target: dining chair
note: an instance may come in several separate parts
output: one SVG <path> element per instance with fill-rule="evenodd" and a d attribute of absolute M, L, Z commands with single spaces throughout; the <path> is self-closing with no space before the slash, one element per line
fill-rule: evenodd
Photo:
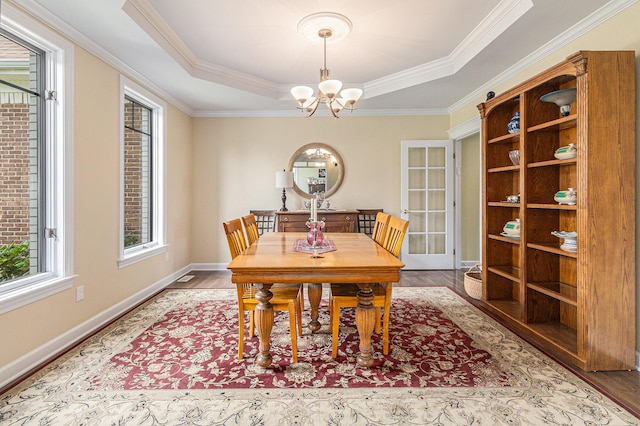
<path fill-rule="evenodd" d="M 255 214 L 252 213 L 241 218 L 241 219 L 245 229 L 247 240 L 248 245 L 252 244 L 261 236 Z M 297 287 L 297 284 L 276 284 L 280 287 Z M 304 297 L 301 297 L 300 302 L 300 309 L 304 311 Z"/>
<path fill-rule="evenodd" d="M 332 357 L 336 359 L 339 333 L 340 308 L 355 308 L 357 304 L 359 287 L 354 284 L 331 284 L 329 305 L 330 317 L 330 327 L 332 334 Z M 388 283 L 376 283 L 372 287 L 374 297 L 372 303 L 376 310 L 376 320 L 375 329 L 376 333 L 380 333 L 380 310 L 383 310 L 382 325 L 383 355 L 389 355 L 389 323 L 392 293 L 393 286 Z M 384 236 L 377 237 L 384 242 L 380 245 L 396 257 L 398 257 L 404 236 L 408 228 L 408 221 L 382 213 L 378 213 L 376 220 L 379 229 L 386 229 Z"/>
<path fill-rule="evenodd" d="M 376 220 L 377 213 L 383 212 L 383 209 L 357 209 L 358 213 L 358 232 L 364 233 L 369 236 L 373 236 L 372 235 Z"/>
<path fill-rule="evenodd" d="M 395 216 L 392 216 L 389 221 L 385 235 L 384 243 L 382 243 L 383 247 L 395 256 L 399 256 L 404 237 L 408 229 L 409 221 L 400 218 Z"/>
<path fill-rule="evenodd" d="M 270 290 L 273 295 L 270 303 L 275 311 L 287 311 L 289 315 L 289 323 L 291 339 L 291 346 L 293 362 L 297 363 L 297 334 L 302 335 L 302 285 L 282 285 L 274 284 Z M 245 312 L 249 311 L 249 336 L 253 339 L 255 330 L 254 311 L 259 302 L 256 298 L 257 289 L 253 284 L 245 283 L 236 285 L 238 304 L 239 337 L 238 344 L 238 359 L 242 359 L 244 350 L 244 326 Z M 242 224 L 240 218 L 222 223 L 226 235 L 232 259 L 236 257 L 248 248 L 242 228 Z"/>
<path fill-rule="evenodd" d="M 391 215 L 383 212 L 379 212 L 376 216 L 374 227 L 372 233 L 372 239 L 379 244 L 383 246 L 386 235 L 387 228 Z"/>
<path fill-rule="evenodd" d="M 260 235 L 255 215 L 250 213 L 249 215 L 243 216 L 241 219 L 244 226 L 247 238 L 248 245 L 252 244 L 258 239 Z"/>
<path fill-rule="evenodd" d="M 266 232 L 276 232 L 276 210 L 263 210 L 250 210 L 249 213 L 255 215 L 259 236 Z"/>

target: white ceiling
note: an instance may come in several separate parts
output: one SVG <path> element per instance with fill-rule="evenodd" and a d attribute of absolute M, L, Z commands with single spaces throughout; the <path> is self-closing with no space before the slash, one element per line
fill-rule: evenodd
<path fill-rule="evenodd" d="M 290 87 L 300 84 L 317 86 L 323 59 L 322 42 L 309 42 L 297 30 L 298 22 L 307 15 L 317 12 L 335 12 L 347 16 L 354 25 L 350 35 L 342 41 L 327 45 L 327 64 L 332 77 L 343 81 L 345 87 L 360 87 L 365 91 L 355 115 L 435 113 L 446 111 L 471 93 L 491 90 L 490 81 L 506 70 L 526 60 L 531 61 L 568 41 L 629 4 L 631 0 L 342 0 L 72 0 L 12 0 L 73 39 L 80 45 L 118 65 L 193 116 L 279 116 L 302 115 L 294 106 L 289 93 Z"/>

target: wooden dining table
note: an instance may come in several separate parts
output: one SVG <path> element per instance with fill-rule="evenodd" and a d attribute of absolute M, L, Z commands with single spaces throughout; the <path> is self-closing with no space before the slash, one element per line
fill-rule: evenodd
<path fill-rule="evenodd" d="M 311 308 L 311 321 L 308 328 L 313 332 L 319 330 L 321 325 L 318 321 L 318 311 L 321 298 L 323 283 L 344 284 L 357 284 L 360 288 L 356 310 L 356 324 L 360 340 L 357 362 L 360 366 L 369 367 L 373 364 L 373 350 L 371 344 L 371 337 L 376 320 L 372 288 L 372 283 L 385 283 L 390 286 L 400 280 L 400 269 L 405 266 L 400 260 L 363 233 L 327 233 L 324 237 L 332 242 L 337 250 L 321 253 L 316 257 L 311 253 L 300 252 L 293 250 L 297 240 L 306 239 L 306 233 L 290 232 L 265 233 L 244 252 L 233 259 L 227 267 L 232 273 L 231 281 L 236 284 L 253 283 L 258 287 L 256 298 L 259 303 L 255 310 L 254 319 L 259 339 L 259 353 L 255 360 L 258 365 L 265 367 L 271 365 L 270 338 L 274 317 L 274 311 L 269 301 L 273 296 L 270 289 L 274 283 L 295 284 L 308 283 L 308 295 Z"/>

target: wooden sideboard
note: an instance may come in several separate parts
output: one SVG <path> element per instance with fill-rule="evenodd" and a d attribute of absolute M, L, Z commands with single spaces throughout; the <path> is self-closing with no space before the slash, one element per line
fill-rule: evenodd
<path fill-rule="evenodd" d="M 344 233 L 347 232 L 356 232 L 356 226 L 358 215 L 358 210 L 343 210 L 327 211 L 319 210 L 317 219 L 325 222 L 324 232 Z M 290 211 L 284 212 L 280 211 L 276 212 L 278 218 L 277 223 L 277 230 L 280 232 L 307 232 L 306 222 L 310 216 L 310 212 L 306 210 L 304 211 Z"/>

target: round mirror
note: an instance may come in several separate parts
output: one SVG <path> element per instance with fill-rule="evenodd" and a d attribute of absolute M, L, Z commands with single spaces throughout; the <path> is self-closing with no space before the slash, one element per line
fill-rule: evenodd
<path fill-rule="evenodd" d="M 326 197 L 333 195 L 339 188 L 343 180 L 344 174 L 344 164 L 342 159 L 335 149 L 328 145 L 321 143 L 312 143 L 303 146 L 294 153 L 289 161 L 288 170 L 294 172 L 294 189 L 297 194 L 305 198 L 311 198 L 315 193 L 324 192 Z"/>

